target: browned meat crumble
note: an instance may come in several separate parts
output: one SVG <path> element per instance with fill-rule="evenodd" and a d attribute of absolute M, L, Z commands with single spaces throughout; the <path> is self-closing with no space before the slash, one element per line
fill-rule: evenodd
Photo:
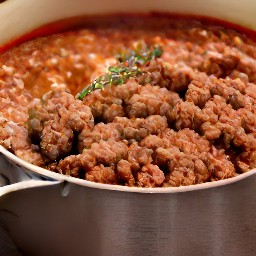
<path fill-rule="evenodd" d="M 122 19 L 122 25 L 115 26 L 120 20 L 116 17 L 109 27 L 94 26 L 37 39 L 22 44 L 0 55 L 0 143 L 19 157 L 27 161 L 52 171 L 95 182 L 128 186 L 151 187 L 185 186 L 230 178 L 256 167 L 256 44 L 244 34 L 228 29 L 191 20 L 177 20 L 165 17 L 152 17 L 144 18 Z M 116 54 L 141 42 L 151 45 L 159 45 L 163 52 L 161 57 L 148 61 L 141 66 L 141 73 L 119 85 L 106 86 L 90 93 L 80 100 L 75 97 L 76 93 L 106 71 L 106 67 L 116 65 Z"/>

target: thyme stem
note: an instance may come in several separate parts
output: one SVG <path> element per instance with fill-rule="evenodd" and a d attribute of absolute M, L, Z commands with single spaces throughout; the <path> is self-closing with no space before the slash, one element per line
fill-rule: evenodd
<path fill-rule="evenodd" d="M 162 49 L 157 46 L 152 47 L 154 48 L 150 48 L 143 42 L 139 42 L 141 43 L 136 44 L 133 50 L 124 51 L 124 52 L 117 56 L 119 63 L 118 65 L 109 67 L 107 72 L 95 79 L 92 83 L 87 86 L 80 92 L 76 96 L 77 99 L 82 100 L 87 95 L 93 91 L 97 89 L 102 89 L 106 86 L 119 85 L 126 83 L 129 78 L 138 76 L 143 73 L 140 66 L 144 65 L 153 59 L 158 58 L 162 55 Z"/>

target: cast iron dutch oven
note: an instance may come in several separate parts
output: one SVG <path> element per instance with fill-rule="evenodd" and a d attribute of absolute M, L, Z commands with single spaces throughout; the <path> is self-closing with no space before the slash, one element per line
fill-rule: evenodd
<path fill-rule="evenodd" d="M 126 256 L 207 256 L 256 256 L 256 169 L 227 180 L 176 188 L 136 188 L 111 185 L 98 184 L 50 172 L 21 160 L 0 146 L 1 157 L 0 168 L 1 180 L 10 184 L 0 188 L 0 255 L 49 255 Z M 256 30 L 256 2 L 252 0 L 235 1 L 231 0 L 222 1 L 218 0 L 132 0 L 126 1 L 110 0 L 8 0 L 0 4 L 0 44 L 3 45 L 12 40 L 45 24 L 63 19 L 82 15 L 93 14 L 130 12 L 139 13 L 155 11 L 209 16 L 232 22 Z"/>

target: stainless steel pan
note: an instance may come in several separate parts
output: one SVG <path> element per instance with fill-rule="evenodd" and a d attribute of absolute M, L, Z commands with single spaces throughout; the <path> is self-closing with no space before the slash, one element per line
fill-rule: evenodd
<path fill-rule="evenodd" d="M 12 246 L 8 247 L 1 255 L 9 255 L 3 253 L 17 253 L 16 249 L 27 255 L 74 255 L 103 256 L 158 255 L 192 256 L 203 255 L 251 256 L 256 255 L 256 202 L 255 198 L 256 178 L 256 169 L 242 175 L 226 180 L 185 187 L 171 188 L 131 188 L 119 186 L 97 184 L 51 172 L 24 162 L 0 146 L 1 157 L 0 162 L 0 173 L 9 184 L 0 189 L 0 242 L 2 229 L 12 242 Z M 228 0 L 224 1 L 216 0 L 167 0 L 129 1 L 107 0 L 103 1 L 91 0 L 8 0 L 0 5 L 0 44 L 4 44 L 34 29 L 50 22 L 66 18 L 87 14 L 126 12 L 139 12 L 158 11 L 204 15 L 218 18 L 256 29 L 256 2 L 252 0 L 236 1 Z"/>

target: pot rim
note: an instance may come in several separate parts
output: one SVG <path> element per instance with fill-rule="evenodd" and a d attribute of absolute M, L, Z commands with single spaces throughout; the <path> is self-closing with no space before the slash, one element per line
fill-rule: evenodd
<path fill-rule="evenodd" d="M 113 0 L 107 0 L 101 1 L 99 5 L 95 0 L 34 0 L 9 0 L 0 4 L 0 14 L 1 20 L 0 31 L 1 35 L 0 40 L 0 45 L 4 45 L 10 41 L 46 24 L 49 24 L 56 21 L 84 15 L 106 14 L 121 13 L 137 13 L 162 12 L 200 16 L 204 16 L 229 22 L 254 30 L 256 29 L 255 15 L 256 1 L 252 0 L 235 1 L 231 0 L 208 0 L 206 5 L 205 0 L 140 0 L 142 1 L 134 0 L 127 1 Z"/>
<path fill-rule="evenodd" d="M 198 184 L 185 186 L 173 187 L 146 188 L 135 187 L 131 187 L 118 185 L 105 184 L 93 182 L 53 172 L 25 161 L 15 155 L 0 145 L 0 151 L 7 159 L 21 167 L 38 174 L 55 180 L 68 182 L 87 187 L 92 188 L 107 190 L 124 192 L 143 193 L 161 194 L 164 193 L 179 193 L 184 192 L 195 191 L 204 189 L 208 189 L 228 185 L 242 180 L 255 174 L 256 174 L 256 168 L 253 169 L 245 173 L 240 174 L 234 177 L 222 180 L 209 182 Z"/>

